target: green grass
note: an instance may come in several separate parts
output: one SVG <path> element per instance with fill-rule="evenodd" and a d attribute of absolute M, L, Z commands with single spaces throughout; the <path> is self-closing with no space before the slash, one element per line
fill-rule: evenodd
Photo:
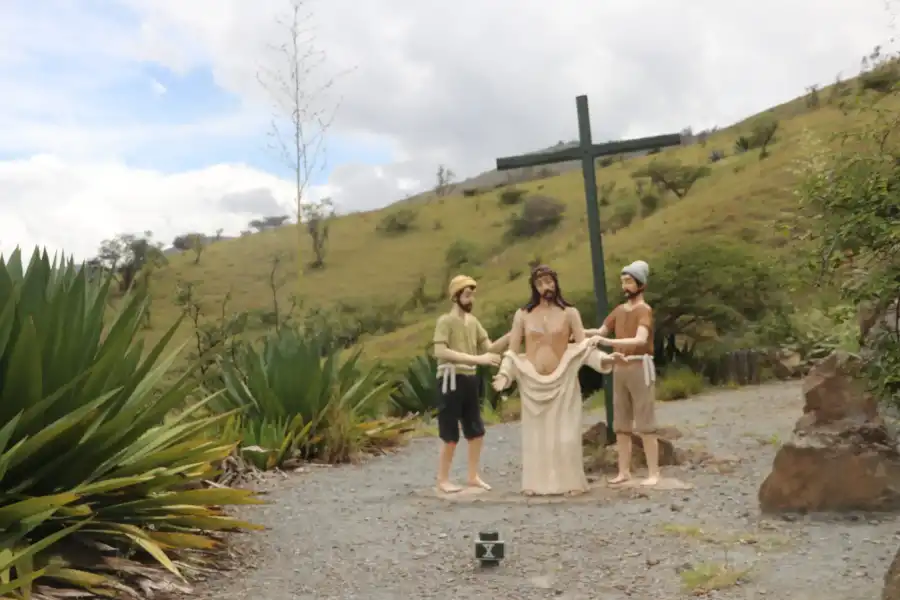
<path fill-rule="evenodd" d="M 505 205 L 499 201 L 500 188 L 471 198 L 459 195 L 402 202 L 378 211 L 342 216 L 333 221 L 324 269 L 313 271 L 297 268 L 310 260 L 308 236 L 291 227 L 209 245 L 197 266 L 190 255 L 176 256 L 153 277 L 153 326 L 145 332 L 152 342 L 176 317 L 181 309 L 172 302 L 178 281 L 192 281 L 206 314 L 218 313 L 224 295 L 231 293 L 230 311 L 270 310 L 273 302 L 268 280 L 272 257 L 280 255 L 288 283 L 280 292 L 280 304 L 287 307 L 289 295 L 299 291 L 305 306 L 332 306 L 341 302 L 362 306 L 400 304 L 411 298 L 422 277 L 426 278 L 428 294 L 443 297 L 446 281 L 445 253 L 454 243 L 475 249 L 480 264 L 464 269 L 480 280 L 477 314 L 525 300 L 528 291 L 525 274 L 532 259 L 551 264 L 558 272 L 564 293 L 569 296 L 590 291 L 592 281 L 582 179 L 579 170 L 516 187 L 560 199 L 566 206 L 565 218 L 556 230 L 539 238 L 508 244 L 503 239 L 506 221 L 522 207 Z M 741 239 L 766 249 L 773 257 L 792 263 L 800 253 L 789 229 L 797 220 L 797 202 L 792 192 L 796 179 L 794 163 L 803 153 L 804 130 L 810 130 L 825 138 L 842 127 L 848 117 L 829 105 L 810 111 L 800 99 L 770 110 L 781 124 L 769 158 L 759 161 L 758 150 L 735 156 L 734 140 L 751 129 L 753 118 L 712 134 L 706 144 L 672 149 L 598 169 L 598 186 L 614 182 L 617 188 L 634 190 L 630 174 L 655 158 L 676 159 L 685 164 L 705 165 L 712 150 L 724 150 L 728 157 L 711 165 L 712 174 L 696 183 L 685 199 L 678 200 L 668 193 L 659 211 L 603 238 L 609 272 L 639 257 L 652 261 L 685 240 L 699 236 L 717 239 Z M 390 334 L 362 338 L 366 356 L 401 362 L 419 354 L 428 343 L 435 317 L 448 306 L 442 301 L 429 310 L 404 311 L 402 326 Z M 387 237 L 375 229 L 385 215 L 406 207 L 416 213 L 416 226 L 406 233 Z M 623 200 L 614 193 L 611 205 L 601 207 L 601 221 L 619 211 Z M 192 333 L 187 323 L 177 335 L 184 340 Z"/>
<path fill-rule="evenodd" d="M 666 401 L 686 399 L 703 391 L 706 384 L 702 375 L 695 373 L 689 369 L 685 368 L 669 368 L 656 383 L 656 398 L 662 401 Z"/>

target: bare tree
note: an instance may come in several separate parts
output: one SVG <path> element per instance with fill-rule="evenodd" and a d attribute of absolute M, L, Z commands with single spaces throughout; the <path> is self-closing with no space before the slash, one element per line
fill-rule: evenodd
<path fill-rule="evenodd" d="M 291 16 L 277 21 L 287 34 L 285 42 L 272 48 L 282 59 L 277 68 L 262 68 L 257 79 L 273 100 L 276 115 L 271 124 L 270 136 L 273 148 L 293 173 L 295 188 L 295 206 L 298 229 L 298 236 L 302 236 L 302 223 L 305 212 L 315 211 L 304 206 L 318 203 L 307 201 L 306 193 L 312 179 L 324 166 L 326 133 L 332 124 L 339 102 L 328 102 L 327 95 L 337 79 L 323 74 L 326 64 L 326 54 L 317 48 L 315 32 L 311 25 L 312 16 L 307 10 L 305 0 L 289 0 Z"/>
<path fill-rule="evenodd" d="M 439 165 L 436 174 L 436 184 L 433 192 L 438 196 L 444 196 L 448 194 L 452 191 L 455 180 L 455 173 L 444 165 Z"/>

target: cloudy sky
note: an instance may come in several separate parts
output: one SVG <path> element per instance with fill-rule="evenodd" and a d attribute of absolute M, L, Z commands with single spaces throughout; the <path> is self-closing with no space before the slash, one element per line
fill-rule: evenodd
<path fill-rule="evenodd" d="M 305 86 L 310 92 L 333 80 L 331 89 L 314 97 L 314 110 L 339 105 L 331 126 L 322 168 L 315 171 L 311 197 L 332 196 L 342 211 L 380 207 L 433 184 L 436 167 L 443 162 L 464 176 L 492 167 L 494 157 L 536 149 L 576 137 L 574 97 L 585 92 L 590 98 L 595 140 L 654 134 L 730 123 L 799 94 L 810 84 L 833 82 L 836 73 L 855 74 L 862 54 L 893 36 L 891 10 L 884 0 L 759 0 L 752 2 L 648 0 L 314 0 L 306 3 L 319 50 L 325 53 Z M 37 245 L 87 258 L 102 240 L 118 233 L 151 230 L 163 243 L 186 231 L 238 233 L 253 217 L 292 212 L 291 172 L 267 136 L 277 100 L 269 73 L 288 75 L 287 63 L 275 48 L 289 39 L 283 22 L 292 0 L 1 0 L 0 11 L 0 252 Z"/>

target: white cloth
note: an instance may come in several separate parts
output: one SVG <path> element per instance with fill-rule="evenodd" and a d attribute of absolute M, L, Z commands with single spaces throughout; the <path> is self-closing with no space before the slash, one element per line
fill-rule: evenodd
<path fill-rule="evenodd" d="M 456 391 L 456 380 L 457 372 L 456 365 L 452 363 L 442 363 L 437 366 L 437 379 L 441 380 L 441 390 L 443 394 L 447 394 L 448 390 L 452 391 Z"/>
<path fill-rule="evenodd" d="M 649 387 L 656 379 L 656 373 L 653 356 L 648 354 L 643 355 L 627 356 L 626 359 L 629 362 L 641 361 L 643 370 L 645 386 Z"/>
<path fill-rule="evenodd" d="M 582 433 L 582 401 L 578 373 L 581 366 L 586 365 L 601 373 L 609 373 L 612 367 L 600 363 L 607 354 L 592 346 L 588 339 L 568 347 L 555 371 L 548 375 L 539 374 L 525 356 L 506 351 L 499 372 L 509 380 L 517 382 L 522 404 L 522 489 L 542 496 L 587 490 L 588 485 L 583 466 Z"/>

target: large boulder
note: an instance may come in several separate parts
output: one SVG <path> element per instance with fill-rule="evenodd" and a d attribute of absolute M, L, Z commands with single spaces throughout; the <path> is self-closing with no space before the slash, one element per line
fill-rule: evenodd
<path fill-rule="evenodd" d="M 804 402 L 803 415 L 796 424 L 792 438 L 779 449 L 774 460 L 772 471 L 759 489 L 760 509 L 765 513 L 789 512 L 874 511 L 900 511 L 900 455 L 895 441 L 878 415 L 876 402 L 858 378 L 860 363 L 858 357 L 842 352 L 835 352 L 815 366 L 803 381 Z"/>

